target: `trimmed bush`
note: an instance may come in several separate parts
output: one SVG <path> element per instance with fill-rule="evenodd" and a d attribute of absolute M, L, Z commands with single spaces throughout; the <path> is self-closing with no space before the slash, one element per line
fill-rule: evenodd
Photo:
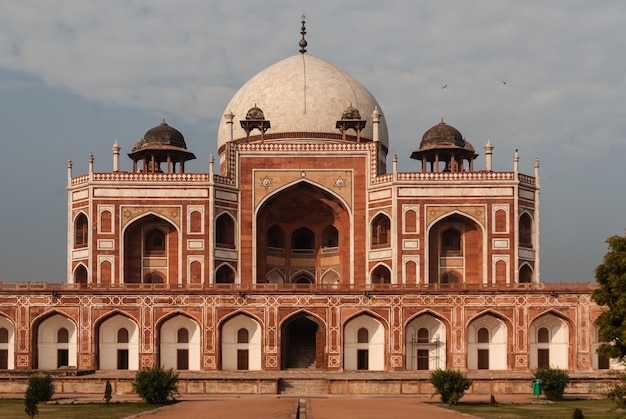
<path fill-rule="evenodd" d="M 451 405 L 455 405 L 463 397 L 464 393 L 471 386 L 472 381 L 466 378 L 466 376 L 459 371 L 453 370 L 444 370 L 438 369 L 430 376 L 430 382 L 435 388 L 435 394 L 439 394 L 442 402 Z"/>
<path fill-rule="evenodd" d="M 626 373 L 619 371 L 609 371 L 608 373 L 609 377 L 615 380 L 619 380 L 619 383 L 610 385 L 606 393 L 606 397 L 611 400 L 615 403 L 618 409 L 626 409 Z"/>
<path fill-rule="evenodd" d="M 582 409 L 578 408 L 574 409 L 572 418 L 575 419 L 584 419 L 584 415 Z"/>
<path fill-rule="evenodd" d="M 562 400 L 565 389 L 570 380 L 569 375 L 564 371 L 558 368 L 546 367 L 541 367 L 535 371 L 534 378 L 537 379 L 542 380 L 543 386 L 543 392 L 548 400 L 555 401 Z"/>
<path fill-rule="evenodd" d="M 174 400 L 174 396 L 178 394 L 177 388 L 177 384 L 179 376 L 172 369 L 166 370 L 161 367 L 156 366 L 151 368 L 143 369 L 137 372 L 133 383 L 133 387 L 135 391 L 146 403 L 156 405 L 162 405 Z"/>

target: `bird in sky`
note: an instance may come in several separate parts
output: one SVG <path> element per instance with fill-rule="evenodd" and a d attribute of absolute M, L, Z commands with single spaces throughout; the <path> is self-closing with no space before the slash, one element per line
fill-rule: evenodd
<path fill-rule="evenodd" d="M 444 84 L 441 88 L 441 89 L 445 89 L 447 87 L 447 83 L 445 86 Z"/>

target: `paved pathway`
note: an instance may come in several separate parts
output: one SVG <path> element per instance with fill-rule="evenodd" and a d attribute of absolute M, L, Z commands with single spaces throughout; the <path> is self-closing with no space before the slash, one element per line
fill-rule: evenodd
<path fill-rule="evenodd" d="M 306 417 L 310 419 L 411 419 L 422 416 L 434 419 L 470 418 L 471 416 L 454 412 L 441 408 L 422 403 L 411 397 L 382 397 L 336 396 L 322 397 L 305 398 L 309 405 L 307 411 L 314 418 Z M 266 397 L 217 398 L 206 400 L 188 400 L 150 412 L 141 415 L 141 419 L 162 419 L 167 418 L 188 419 L 290 419 L 297 408 L 299 398 L 293 397 L 282 397 L 264 396 Z"/>

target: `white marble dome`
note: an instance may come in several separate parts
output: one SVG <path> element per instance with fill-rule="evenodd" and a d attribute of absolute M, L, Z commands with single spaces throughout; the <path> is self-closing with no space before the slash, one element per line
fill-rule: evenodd
<path fill-rule="evenodd" d="M 291 133 L 295 135 L 286 135 L 287 139 L 307 140 L 307 136 L 301 133 L 328 133 L 337 134 L 336 122 L 341 119 L 343 112 L 351 106 L 359 111 L 362 119 L 367 121 L 365 128 L 361 132 L 361 138 L 371 140 L 373 136 L 372 114 L 376 106 L 381 114 L 379 128 L 379 141 L 388 148 L 388 131 L 381 107 L 373 96 L 362 84 L 349 74 L 325 60 L 306 54 L 299 54 L 285 59 L 263 70 L 248 81 L 234 96 L 226 107 L 223 115 L 234 114 L 232 139 L 236 140 L 246 137 L 246 132 L 241 128 L 240 121 L 245 119 L 248 110 L 256 106 L 261 109 L 266 120 L 270 121 L 271 127 L 265 134 Z M 222 116 L 218 133 L 218 149 L 231 140 L 230 125 L 226 116 Z M 311 141 L 324 141 L 316 136 Z M 256 131 L 252 135 L 260 133 Z"/>

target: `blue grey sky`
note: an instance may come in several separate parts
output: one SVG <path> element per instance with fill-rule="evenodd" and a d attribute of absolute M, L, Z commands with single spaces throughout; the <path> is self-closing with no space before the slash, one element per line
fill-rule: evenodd
<path fill-rule="evenodd" d="M 443 119 L 466 136 L 480 154 L 475 167 L 484 168 L 484 146 L 488 139 L 494 146 L 494 170 L 512 171 L 514 150 L 519 148 L 521 172 L 532 175 L 534 158 L 541 162 L 541 281 L 548 282 L 594 281 L 594 271 L 607 249 L 605 238 L 615 234 L 623 235 L 626 222 L 626 3 L 622 0 L 471 0 L 447 1 L 367 0 L 265 1 L 147 0 L 67 1 L 3 0 L 0 4 L 0 124 L 2 155 L 0 162 L 0 282 L 66 282 L 67 204 L 67 160 L 73 160 L 75 176 L 86 172 L 89 153 L 95 156 L 95 171 L 112 171 L 112 144 L 117 140 L 122 148 L 122 171 L 133 167 L 126 154 L 148 129 L 159 124 L 162 118 L 182 132 L 197 158 L 186 171 L 207 172 L 209 155 L 216 154 L 217 123 L 232 95 L 252 76 L 273 63 L 298 53 L 301 14 L 306 14 L 308 51 L 351 73 L 371 91 L 380 103 L 389 128 L 390 155 L 398 154 L 400 172 L 419 170 L 409 156 L 418 146 L 423 132 Z"/>

